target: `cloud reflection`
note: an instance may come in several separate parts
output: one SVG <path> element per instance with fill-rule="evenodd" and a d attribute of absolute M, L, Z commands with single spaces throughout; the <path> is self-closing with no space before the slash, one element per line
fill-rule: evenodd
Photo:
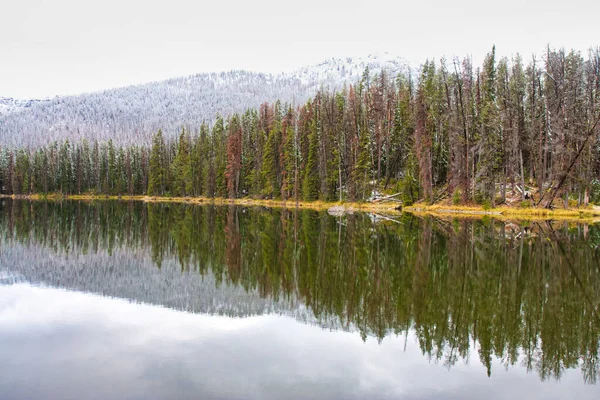
<path fill-rule="evenodd" d="M 507 371 L 501 371 L 488 378 L 476 355 L 470 358 L 469 365 L 459 364 L 448 370 L 442 364 L 431 363 L 422 355 L 413 332 L 406 337 L 387 336 L 380 345 L 373 337 L 364 342 L 354 333 L 326 330 L 316 326 L 302 324 L 289 317 L 270 315 L 242 318 L 189 313 L 90 294 L 19 283 L 0 287 L 0 365 L 4 366 L 0 379 L 1 399 L 37 398 L 42 399 L 93 399 L 97 398 L 152 399 L 282 399 L 331 398 L 335 399 L 448 398 L 520 398 L 526 394 L 528 398 L 597 398 L 598 386 L 582 385 L 578 371 L 567 371 L 560 382 L 541 382 L 534 373 L 527 374 L 524 368 L 514 367 Z"/>

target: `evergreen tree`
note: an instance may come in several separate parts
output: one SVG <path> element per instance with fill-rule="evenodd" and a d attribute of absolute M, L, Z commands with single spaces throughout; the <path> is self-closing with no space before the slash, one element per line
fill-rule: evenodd
<path fill-rule="evenodd" d="M 212 160 L 211 167 L 215 169 L 213 173 L 214 181 L 214 189 L 213 196 L 222 197 L 226 197 L 227 191 L 227 186 L 225 174 L 227 162 L 226 147 L 226 137 L 223 117 L 218 116 L 211 132 L 212 151 Z"/>
<path fill-rule="evenodd" d="M 502 144 L 498 109 L 496 101 L 496 76 L 495 53 L 495 46 L 492 50 L 486 57 L 484 61 L 484 70 L 482 76 L 482 92 L 481 109 L 480 113 L 481 117 L 481 155 L 479 169 L 481 170 L 485 196 L 493 207 L 495 204 L 495 191 L 496 176 L 502 163 Z"/>
<path fill-rule="evenodd" d="M 370 195 L 370 186 L 369 182 L 371 161 L 370 142 L 370 137 L 365 131 L 361 135 L 358 151 L 358 155 L 353 171 L 353 178 L 356 190 L 357 200 L 366 200 Z"/>
<path fill-rule="evenodd" d="M 297 147 L 297 140 L 294 127 L 292 126 L 293 114 L 291 107 L 288 110 L 283 130 L 284 139 L 283 140 L 282 169 L 282 196 L 284 201 L 293 196 L 296 186 L 298 159 L 296 147 Z"/>
<path fill-rule="evenodd" d="M 71 160 L 72 153 L 72 149 L 69 140 L 66 140 L 61 147 L 58 157 L 59 169 L 58 173 L 59 177 L 59 189 L 62 194 L 68 195 L 73 193 L 73 175 L 72 158 Z"/>
<path fill-rule="evenodd" d="M 310 123 L 310 130 L 308 134 L 308 157 L 305 166 L 303 185 L 303 197 L 305 201 L 310 201 L 318 199 L 319 195 L 319 182 L 318 159 L 318 137 L 316 115 Z"/>
<path fill-rule="evenodd" d="M 25 194 L 29 193 L 29 185 L 30 181 L 29 170 L 29 158 L 27 154 L 24 149 L 19 149 L 17 152 L 14 170 L 14 172 L 12 175 L 12 189 L 14 194 Z"/>
<path fill-rule="evenodd" d="M 153 141 L 149 164 L 148 195 L 153 196 L 161 196 L 165 194 L 166 178 L 166 149 L 164 140 L 161 129 L 153 137 Z"/>
<path fill-rule="evenodd" d="M 200 133 L 194 140 L 190 159 L 190 163 L 192 179 L 192 196 L 199 196 L 206 195 L 205 190 L 206 186 L 207 168 L 206 164 L 207 162 L 207 152 L 208 148 L 207 137 L 207 133 L 208 129 L 205 123 L 203 123 L 200 128 Z"/>
<path fill-rule="evenodd" d="M 263 188 L 262 195 L 270 198 L 276 198 L 280 196 L 280 187 L 278 179 L 278 144 L 281 133 L 281 126 L 279 121 L 275 121 L 271 130 L 266 134 L 267 138 L 263 148 L 261 168 L 261 176 L 263 184 Z"/>
<path fill-rule="evenodd" d="M 5 188 L 5 193 L 10 195 L 14 194 L 13 187 L 13 177 L 15 174 L 14 156 L 12 151 L 8 153 L 8 160 L 6 163 L 6 173 L 2 175 L 4 175 L 5 183 L 4 182 Z"/>
<path fill-rule="evenodd" d="M 239 117 L 235 115 L 228 122 L 227 158 L 226 174 L 228 194 L 229 198 L 234 198 L 238 197 L 242 159 L 242 130 L 240 124 Z"/>
<path fill-rule="evenodd" d="M 171 175 L 173 178 L 172 189 L 172 196 L 187 196 L 191 195 L 193 191 L 192 188 L 193 182 L 191 161 L 190 154 L 190 143 L 188 135 L 186 133 L 183 127 L 179 137 L 177 149 L 177 154 L 171 166 Z"/>

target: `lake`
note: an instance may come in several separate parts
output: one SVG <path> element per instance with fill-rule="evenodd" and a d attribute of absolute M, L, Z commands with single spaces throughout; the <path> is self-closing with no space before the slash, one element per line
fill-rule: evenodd
<path fill-rule="evenodd" d="M 599 226 L 553 221 L 511 223 L 488 219 L 444 219 L 409 215 L 383 217 L 362 212 L 335 218 L 326 212 L 254 207 L 108 201 L 90 202 L 52 202 L 0 199 L 0 399 L 398 399 L 598 399 L 600 370 L 600 230 Z"/>

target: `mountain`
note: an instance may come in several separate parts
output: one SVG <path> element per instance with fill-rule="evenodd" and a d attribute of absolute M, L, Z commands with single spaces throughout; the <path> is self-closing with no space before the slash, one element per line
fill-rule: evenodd
<path fill-rule="evenodd" d="M 75 141 L 83 139 L 104 141 L 112 139 L 117 143 L 149 143 L 152 134 L 161 128 L 167 136 L 172 136 L 181 129 L 182 125 L 191 130 L 197 130 L 203 120 L 211 123 L 218 114 L 224 116 L 256 107 L 265 102 L 283 101 L 300 105 L 321 88 L 327 90 L 340 89 L 346 84 L 355 83 L 360 79 L 367 67 L 373 73 L 385 70 L 392 74 L 408 69 L 406 61 L 385 54 L 358 58 L 330 59 L 318 64 L 302 68 L 289 73 L 270 74 L 244 71 L 235 71 L 216 73 L 207 73 L 80 95 L 58 97 L 47 100 L 26 100 L 0 99 L 0 145 L 37 147 L 55 140 L 69 139 Z"/>
<path fill-rule="evenodd" d="M 0 97 L 0 118 L 5 115 L 18 112 L 31 107 L 37 104 L 44 102 L 46 100 L 39 100 L 35 99 L 23 100 L 10 98 Z"/>
<path fill-rule="evenodd" d="M 78 253 L 74 256 L 62 255 L 49 248 L 38 246 L 33 247 L 16 243 L 6 244 L 0 237 L 0 259 L 12 261 L 0 267 L 0 286 L 25 283 L 43 287 L 51 287 L 124 299 L 137 303 L 150 304 L 187 312 L 243 318 L 259 315 L 273 314 L 292 317 L 300 322 L 332 330 L 356 330 L 354 324 L 343 321 L 335 315 L 316 316 L 313 310 L 294 294 L 276 297 L 262 295 L 258 289 L 224 282 L 209 271 L 202 275 L 197 271 L 183 271 L 179 260 L 173 257 L 166 257 L 159 268 L 152 262 L 150 249 L 114 249 L 111 253 L 103 252 Z"/>

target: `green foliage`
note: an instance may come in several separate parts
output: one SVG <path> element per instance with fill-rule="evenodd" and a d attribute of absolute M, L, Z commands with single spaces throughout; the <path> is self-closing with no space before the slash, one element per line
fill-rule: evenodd
<path fill-rule="evenodd" d="M 480 191 L 476 191 L 473 198 L 475 203 L 478 204 L 482 204 L 484 201 L 484 194 Z"/>
<path fill-rule="evenodd" d="M 491 203 L 489 199 L 485 198 L 485 200 L 484 198 L 481 204 L 482 204 L 483 211 L 484 210 L 490 210 L 492 208 Z"/>
<path fill-rule="evenodd" d="M 595 179 L 591 182 L 590 186 L 589 193 L 590 202 L 592 202 L 596 204 L 600 204 L 600 180 L 596 179 Z"/>
<path fill-rule="evenodd" d="M 418 180 L 414 176 L 407 174 L 400 180 L 398 186 L 398 190 L 401 194 L 400 198 L 403 205 L 408 206 L 412 205 L 418 200 L 419 196 L 419 189 Z"/>
<path fill-rule="evenodd" d="M 191 158 L 190 156 L 191 146 L 189 137 L 186 133 L 183 127 L 177 143 L 177 154 L 170 167 L 171 171 L 171 176 L 174 178 L 172 184 L 172 194 L 175 196 L 179 196 L 183 197 L 191 195 L 193 192 L 193 182 Z"/>
<path fill-rule="evenodd" d="M 165 194 L 166 190 L 166 148 L 161 129 L 154 135 L 150 158 L 149 167 L 148 190 L 148 195 L 153 196 L 161 196 Z"/>
<path fill-rule="evenodd" d="M 307 160 L 304 174 L 303 191 L 303 197 L 305 201 L 310 201 L 318 199 L 319 195 L 319 188 L 318 159 L 318 136 L 316 124 L 316 120 L 311 123 L 311 130 L 308 137 L 309 145 L 308 160 Z"/>
<path fill-rule="evenodd" d="M 227 161 L 226 152 L 226 139 L 224 121 L 222 117 L 218 116 L 211 132 L 212 146 L 212 154 L 211 169 L 210 173 L 212 176 L 211 178 L 214 183 L 213 188 L 214 186 L 214 195 L 218 197 L 226 197 L 227 193 L 227 187 L 225 174 Z"/>
<path fill-rule="evenodd" d="M 462 196 L 462 192 L 461 194 L 460 190 L 455 190 L 452 197 L 452 203 L 455 205 L 459 205 L 461 202 Z"/>
<path fill-rule="evenodd" d="M 73 180 L 71 156 L 72 151 L 70 142 L 66 140 L 61 147 L 58 157 L 58 166 L 59 164 L 58 173 L 59 189 L 62 194 L 69 194 L 73 193 Z M 110 140 L 108 144 L 113 144 Z M 114 147 L 113 150 L 114 153 Z"/>
<path fill-rule="evenodd" d="M 283 167 L 284 165 L 283 175 L 282 194 L 286 199 L 291 198 L 294 194 L 297 164 L 298 162 L 298 156 L 296 153 L 296 139 L 294 130 L 291 126 L 287 126 L 285 134 L 283 157 Z"/>
<path fill-rule="evenodd" d="M 353 174 L 356 190 L 356 195 L 358 200 L 366 200 L 370 195 L 370 184 L 369 186 L 371 161 L 370 148 L 370 143 L 368 133 L 362 132 L 358 157 L 354 169 Z"/>
<path fill-rule="evenodd" d="M 210 159 L 208 133 L 208 127 L 204 122 L 200 128 L 200 132 L 195 140 L 191 159 L 191 163 L 193 180 L 193 188 L 195 196 L 209 196 L 208 190 L 209 186 L 209 165 Z"/>
<path fill-rule="evenodd" d="M 264 146 L 263 151 L 261 174 L 263 185 L 262 195 L 271 198 L 278 198 L 280 195 L 280 186 L 278 180 L 278 139 L 281 135 L 280 124 L 277 122 L 272 130 L 266 135 L 267 139 Z"/>

